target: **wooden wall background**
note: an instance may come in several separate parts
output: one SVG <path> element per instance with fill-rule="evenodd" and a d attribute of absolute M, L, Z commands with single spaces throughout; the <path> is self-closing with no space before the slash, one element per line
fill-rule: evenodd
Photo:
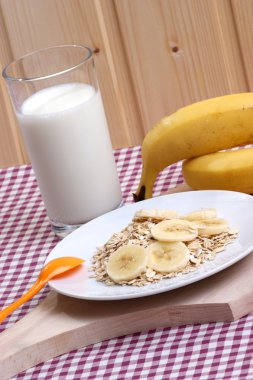
<path fill-rule="evenodd" d="M 253 0 L 0 0 L 0 34 L 1 38 L 0 59 L 1 69 L 8 63 L 19 56 L 38 49 L 59 44 L 86 44 L 95 50 L 95 59 L 102 93 L 114 148 L 141 144 L 145 134 L 159 119 L 184 105 L 206 98 L 237 92 L 253 91 Z M 0 83 L 0 167 L 15 165 L 29 162 L 10 103 L 2 77 Z"/>

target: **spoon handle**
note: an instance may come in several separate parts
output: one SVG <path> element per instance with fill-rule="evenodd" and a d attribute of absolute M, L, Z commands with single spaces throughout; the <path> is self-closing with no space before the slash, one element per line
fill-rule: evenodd
<path fill-rule="evenodd" d="M 20 306 L 29 300 L 42 289 L 46 282 L 41 280 L 42 279 L 37 279 L 37 280 L 29 290 L 17 300 L 5 308 L 0 311 L 0 323 L 10 314 Z"/>

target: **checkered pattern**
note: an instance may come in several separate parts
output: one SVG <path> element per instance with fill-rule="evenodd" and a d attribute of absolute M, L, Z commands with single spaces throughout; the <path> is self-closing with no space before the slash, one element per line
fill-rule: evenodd
<path fill-rule="evenodd" d="M 219 379 L 253 379 L 253 314 L 232 323 L 216 323 L 160 329 L 113 339 L 71 352 L 41 364 L 18 375 L 15 379 L 33 380 L 42 379 L 64 379 L 69 380 L 88 379 L 132 380 L 143 379 L 189 380 L 194 379 L 208 380 Z M 58 240 L 51 231 L 50 226 L 31 166 L 22 166 L 0 170 L 0 309 L 23 294 L 35 280 L 49 252 L 57 244 Z M 115 155 L 125 203 L 132 202 L 132 194 L 137 188 L 141 172 L 141 156 L 139 147 L 116 150 Z M 156 183 L 154 195 L 158 195 L 183 182 L 180 163 L 171 166 L 162 172 Z M 14 312 L 0 327 L 0 331 L 10 326 L 36 306 L 49 292 L 50 288 L 46 287 L 29 302 Z"/>

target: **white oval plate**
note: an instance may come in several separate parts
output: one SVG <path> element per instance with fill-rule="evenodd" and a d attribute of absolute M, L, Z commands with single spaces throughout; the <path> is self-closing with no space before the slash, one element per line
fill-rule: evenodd
<path fill-rule="evenodd" d="M 85 259 L 85 264 L 75 271 L 62 278 L 52 280 L 48 283 L 54 290 L 65 295 L 77 298 L 95 300 L 114 300 L 136 298 L 166 292 L 195 282 L 210 276 L 230 266 L 243 258 L 253 250 L 253 198 L 249 195 L 237 192 L 210 190 L 206 191 L 194 191 L 161 196 L 125 206 L 97 218 L 84 225 L 59 242 L 49 255 L 46 262 L 62 256 L 75 256 Z M 201 208 L 212 208 L 216 208 L 220 217 L 227 219 L 232 229 L 239 229 L 239 236 L 233 243 L 229 244 L 225 250 L 217 255 L 213 261 L 204 262 L 196 271 L 174 278 L 161 280 L 160 282 L 141 287 L 116 285 L 108 286 L 89 277 L 91 273 L 87 270 L 91 265 L 91 259 L 96 251 L 96 247 L 103 245 L 113 233 L 118 232 L 130 223 L 135 212 L 140 209 L 173 209 L 182 214 Z"/>

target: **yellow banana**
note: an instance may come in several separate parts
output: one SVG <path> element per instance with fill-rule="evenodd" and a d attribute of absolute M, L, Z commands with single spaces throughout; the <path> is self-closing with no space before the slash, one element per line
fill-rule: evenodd
<path fill-rule="evenodd" d="M 137 201 L 152 197 L 153 186 L 159 172 L 169 165 L 181 160 L 204 155 L 233 147 L 251 143 L 253 142 L 253 93 L 240 93 L 209 99 L 187 106 L 164 118 L 152 129 L 147 134 L 144 139 L 142 146 L 142 161 L 143 165 L 140 183 L 134 198 Z"/>
<path fill-rule="evenodd" d="M 219 152 L 191 159 L 187 160 L 183 163 L 183 175 L 187 184 L 193 189 L 213 189 L 238 191 L 250 194 L 253 194 L 253 148 L 247 148 L 234 151 L 223 152 Z"/>

